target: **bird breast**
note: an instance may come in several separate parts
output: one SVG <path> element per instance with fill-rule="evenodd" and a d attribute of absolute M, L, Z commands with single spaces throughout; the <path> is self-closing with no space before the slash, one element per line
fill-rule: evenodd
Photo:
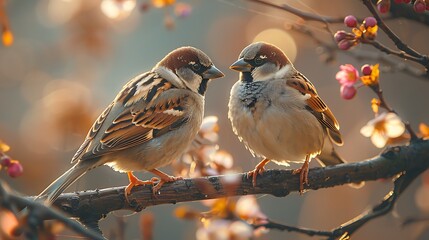
<path fill-rule="evenodd" d="M 271 160 L 275 160 L 279 163 L 296 162 L 302 162 L 307 154 L 314 156 L 318 154 L 323 146 L 324 132 L 321 125 L 315 117 L 305 109 L 305 101 L 308 97 L 289 87 L 287 87 L 283 80 L 274 81 L 247 83 L 237 82 L 232 89 L 229 105 L 229 115 L 234 131 L 245 144 L 250 151 L 254 154 Z M 245 86 L 248 84 L 258 84 L 253 86 Z"/>

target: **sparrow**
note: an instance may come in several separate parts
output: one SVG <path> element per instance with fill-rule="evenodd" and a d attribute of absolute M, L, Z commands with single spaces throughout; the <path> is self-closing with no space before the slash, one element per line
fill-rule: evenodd
<path fill-rule="evenodd" d="M 300 174 L 300 193 L 303 192 L 304 183 L 308 184 L 309 161 L 320 154 L 325 141 L 331 141 L 338 145 L 343 145 L 338 122 L 329 108 L 319 96 L 313 84 L 302 74 L 296 69 L 282 50 L 272 44 L 261 42 L 255 42 L 244 48 L 240 54 L 238 60 L 231 65 L 230 69 L 241 72 L 239 79 L 233 86 L 230 93 L 228 118 L 230 119 L 234 132 L 254 156 L 258 156 L 264 158 L 252 171 L 248 172 L 248 177 L 252 177 L 253 186 L 256 186 L 256 178 L 258 174 L 262 174 L 265 170 L 264 166 L 270 161 L 287 166 L 291 163 L 303 163 L 302 167 L 293 171 L 294 174 Z M 342 163 L 341 157 L 334 160 L 323 162 L 327 165 Z"/>
<path fill-rule="evenodd" d="M 175 181 L 182 178 L 168 175 L 157 169 L 169 164 L 183 153 L 196 136 L 202 122 L 204 110 L 204 97 L 209 80 L 224 77 L 223 73 L 215 67 L 210 58 L 201 50 L 191 47 L 182 47 L 172 51 L 156 64 L 152 70 L 141 74 L 130 80 L 122 89 L 110 105 L 104 110 L 91 127 L 84 141 L 71 160 L 74 165 L 45 189 L 38 197 L 51 205 L 59 195 L 70 185 L 88 171 L 102 165 L 107 165 L 120 172 L 127 172 L 130 183 L 125 190 L 125 198 L 129 195 L 134 186 L 149 184 L 153 185 L 153 194 L 157 193 L 164 183 Z M 160 177 L 144 181 L 140 180 L 134 176 L 132 172 L 144 170 L 152 173 Z"/>

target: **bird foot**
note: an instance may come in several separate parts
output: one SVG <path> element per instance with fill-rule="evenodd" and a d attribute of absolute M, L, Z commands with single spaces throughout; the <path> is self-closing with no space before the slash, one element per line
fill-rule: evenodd
<path fill-rule="evenodd" d="M 247 175 L 248 180 L 251 176 L 252 177 L 252 181 L 253 187 L 255 187 L 257 182 L 256 181 L 257 175 L 261 175 L 262 176 L 265 171 L 265 165 L 271 160 L 265 159 L 261 161 L 261 162 L 256 165 L 254 170 L 248 172 Z"/>
<path fill-rule="evenodd" d="M 262 176 L 266 169 L 263 166 L 261 167 L 256 166 L 254 170 L 248 172 L 247 175 L 248 180 L 251 176 L 252 180 L 252 184 L 254 188 L 255 187 L 257 183 L 256 181 L 257 175 L 261 175 Z"/>
<path fill-rule="evenodd" d="M 160 179 L 156 179 L 152 178 L 151 180 L 143 181 L 134 176 L 131 172 L 128 172 L 128 175 L 130 183 L 128 185 L 125 189 L 125 198 L 129 203 L 128 194 L 129 196 L 132 190 L 135 186 L 144 185 L 154 185 Z"/>
<path fill-rule="evenodd" d="M 307 184 L 308 186 L 308 180 L 309 166 L 309 162 L 307 161 L 305 161 L 301 168 L 293 170 L 292 174 L 300 174 L 300 189 L 299 191 L 301 195 L 303 194 L 304 190 L 304 184 Z"/>
<path fill-rule="evenodd" d="M 178 180 L 182 180 L 184 178 L 182 177 L 178 177 L 166 175 L 168 176 L 160 179 L 160 181 L 158 178 L 158 182 L 157 184 L 153 186 L 152 191 L 154 195 L 157 194 L 163 185 L 168 182 L 173 182 Z M 153 177 L 152 179 L 154 179 Z M 155 179 L 157 179 L 156 177 Z"/>
<path fill-rule="evenodd" d="M 156 175 L 160 177 L 160 179 L 158 179 L 158 183 L 152 188 L 153 194 L 156 195 L 164 184 L 168 182 L 172 182 L 183 179 L 183 177 L 179 177 L 171 176 L 163 172 L 156 169 L 152 169 L 154 170 L 149 171 Z M 153 177 L 152 179 L 154 179 Z"/>

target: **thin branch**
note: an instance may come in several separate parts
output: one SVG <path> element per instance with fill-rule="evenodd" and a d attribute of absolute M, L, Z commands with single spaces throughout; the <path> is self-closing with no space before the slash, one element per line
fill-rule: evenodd
<path fill-rule="evenodd" d="M 30 199 L 19 196 L 10 192 L 4 187 L 4 183 L 0 181 L 0 200 L 1 206 L 11 210 L 13 213 L 17 214 L 14 205 L 22 206 L 26 206 L 27 210 L 24 211 L 28 214 L 28 219 L 33 219 L 35 222 L 28 220 L 32 233 L 25 233 L 32 236 L 36 235 L 37 227 L 43 219 L 55 219 L 61 222 L 66 226 L 77 233 L 83 236 L 91 239 L 95 239 L 104 240 L 102 236 L 94 232 L 84 228 L 81 224 L 74 220 L 70 219 L 61 212 L 57 210 L 49 208 L 41 204 Z"/>
<path fill-rule="evenodd" d="M 411 76 L 424 80 L 428 80 L 428 75 L 423 71 L 419 69 L 389 57 L 388 55 L 372 51 L 341 51 L 343 54 L 348 55 L 360 61 L 370 59 L 377 62 L 383 63 L 382 65 L 388 66 L 389 70 L 383 72 L 389 72 L 400 71 Z M 286 28 L 304 35 L 314 42 L 315 44 L 323 49 L 319 54 L 327 54 L 321 61 L 327 62 L 331 62 L 335 60 L 337 51 L 340 51 L 338 47 L 333 38 L 331 44 L 319 39 L 318 35 L 304 25 L 300 24 L 289 24 Z"/>
<path fill-rule="evenodd" d="M 389 54 L 394 55 L 407 60 L 413 61 L 420 64 L 425 64 L 425 63 L 422 59 L 422 58 L 417 57 L 404 53 L 406 52 L 400 51 L 396 51 L 390 48 L 375 40 L 370 40 L 362 39 L 361 41 L 362 43 L 371 45 L 376 48 L 385 53 L 389 55 Z"/>
<path fill-rule="evenodd" d="M 414 217 L 408 218 L 403 221 L 402 226 L 404 227 L 408 226 L 412 224 L 425 222 L 429 222 L 429 216 L 425 216 L 423 217 Z"/>
<path fill-rule="evenodd" d="M 305 234 L 311 236 L 321 236 L 328 237 L 328 239 L 336 239 L 341 237 L 350 236 L 356 231 L 371 220 L 384 215 L 390 212 L 393 208 L 397 201 L 399 197 L 403 192 L 409 185 L 422 171 L 421 169 L 411 173 L 404 173 L 399 176 L 394 182 L 394 186 L 393 191 L 389 192 L 381 203 L 375 206 L 371 209 L 361 214 L 355 218 L 330 231 L 317 230 L 297 227 L 285 225 L 273 222 L 267 219 L 268 222 L 264 224 L 254 225 L 253 228 L 263 227 L 271 229 L 276 229 L 284 231 L 295 232 Z"/>
<path fill-rule="evenodd" d="M 387 194 L 382 202 L 374 207 L 370 210 L 366 212 L 361 214 L 357 217 L 348 222 L 333 230 L 334 236 L 329 239 L 334 239 L 335 237 L 342 236 L 346 233 L 349 237 L 351 235 L 365 224 L 371 220 L 384 215 L 390 212 L 393 208 L 397 200 L 402 193 L 419 174 L 425 170 L 419 170 L 407 172 L 400 175 L 394 182 L 394 190 Z"/>
<path fill-rule="evenodd" d="M 422 56 L 421 54 L 416 51 L 405 44 L 390 28 L 386 25 L 384 21 L 380 16 L 371 1 L 372 0 L 363 0 L 364 5 L 366 6 L 371 13 L 376 19 L 377 20 L 377 24 L 395 44 L 399 50 L 401 50 L 412 56 L 419 58 L 423 58 L 424 57 L 426 59 L 426 64 L 428 64 L 429 62 L 428 63 L 429 60 L 427 56 Z"/>
<path fill-rule="evenodd" d="M 300 10 L 285 4 L 280 6 L 281 5 L 279 5 L 261 0 L 247 0 L 247 1 L 256 3 L 274 8 L 286 11 L 295 15 L 302 18 L 303 19 L 309 21 L 316 21 L 326 23 L 343 23 L 344 21 L 344 17 L 334 17 L 317 15 L 306 12 Z"/>
<path fill-rule="evenodd" d="M 390 14 L 391 18 L 395 19 L 396 18 L 404 18 L 408 20 L 414 21 L 425 25 L 429 25 L 429 13 L 426 11 L 422 13 L 417 14 L 413 8 L 413 4 L 391 4 L 390 10 Z M 383 20 L 387 20 L 386 18 Z"/>
<path fill-rule="evenodd" d="M 363 2 L 371 12 L 377 20 L 379 26 L 388 36 L 395 44 L 399 50 L 404 52 L 395 51 L 376 41 L 363 40 L 362 42 L 373 46 L 385 53 L 397 56 L 404 59 L 410 60 L 416 62 L 425 67 L 426 71 L 424 77 L 427 78 L 429 77 L 429 56 L 421 54 L 409 47 L 386 25 L 384 21 L 380 16 L 375 8 L 372 4 L 370 0 L 363 0 Z M 285 11 L 300 17 L 305 20 L 310 21 L 316 21 L 320 22 L 325 23 L 327 32 L 332 33 L 328 30 L 329 28 L 328 23 L 341 23 L 344 21 L 344 17 L 336 17 L 322 16 L 302 11 L 296 8 L 292 7 L 288 5 L 279 5 L 261 0 L 247 0 L 247 1 L 256 3 Z M 361 18 L 357 21 L 363 21 Z"/>
<path fill-rule="evenodd" d="M 266 219 L 267 223 L 255 225 L 253 225 L 253 228 L 258 229 L 256 228 L 263 227 L 264 227 L 268 229 L 274 229 L 283 231 L 294 232 L 305 234 L 311 236 L 324 236 L 328 237 L 332 236 L 332 232 L 330 231 L 324 231 L 311 229 L 298 227 L 291 226 L 277 223 L 272 221 L 268 219 Z"/>
<path fill-rule="evenodd" d="M 382 91 L 379 85 L 376 86 L 378 87 L 371 87 L 371 88 L 377 95 L 380 101 L 380 106 L 388 111 L 393 113 L 399 116 L 399 114 L 392 108 L 389 105 L 385 99 Z M 419 139 L 419 138 L 412 128 L 409 122 L 403 121 L 405 127 L 410 135 L 410 140 L 411 142 L 418 141 Z"/>

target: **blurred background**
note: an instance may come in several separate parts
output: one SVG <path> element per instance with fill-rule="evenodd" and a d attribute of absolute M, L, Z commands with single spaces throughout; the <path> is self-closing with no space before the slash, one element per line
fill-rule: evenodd
<path fill-rule="evenodd" d="M 55 179 L 70 167 L 70 159 L 82 142 L 91 124 L 128 80 L 138 74 L 149 70 L 170 51 L 178 47 L 189 45 L 202 49 L 227 76 L 212 82 L 206 96 L 206 115 L 216 115 L 219 120 L 219 146 L 230 153 L 238 170 L 249 171 L 260 161 L 248 152 L 233 133 L 226 115 L 230 89 L 238 78 L 238 74 L 227 68 L 236 60 L 241 50 L 251 42 L 262 40 L 276 44 L 286 52 L 297 68 L 315 84 L 319 93 L 335 114 L 340 124 L 345 143 L 338 151 L 349 162 L 360 161 L 379 154 L 381 150 L 375 147 L 370 140 L 359 133 L 361 127 L 374 117 L 370 105 L 373 94 L 369 89 L 361 88 L 354 99 L 347 101 L 340 97 L 339 85 L 335 78 L 341 64 L 352 63 L 358 68 L 365 63 L 376 64 L 377 60 L 364 58 L 366 53 L 382 55 L 369 46 L 358 46 L 350 51 L 363 52 L 361 60 L 337 50 L 334 60 L 326 62 L 324 50 L 308 36 L 292 30 L 289 25 L 295 23 L 299 18 L 285 12 L 240 0 L 182 0 L 164 7 L 162 1 L 126 0 L 119 7 L 114 0 L 60 0 L 8 1 L 4 5 L 15 40 L 10 47 L 0 46 L 0 138 L 12 147 L 8 154 L 22 163 L 25 174 L 13 180 L 0 171 L 0 178 L 8 182 L 13 189 L 26 195 L 36 195 Z M 369 182 L 361 189 L 353 189 L 346 186 L 307 192 L 302 196 L 295 193 L 283 198 L 268 196 L 256 196 L 261 209 L 271 220 L 281 223 L 324 230 L 333 228 L 356 216 L 368 207 L 378 203 L 391 187 L 390 180 Z M 394 213 L 371 222 L 357 232 L 352 239 L 429 239 L 429 231 L 424 223 L 402 228 L 401 224 L 406 217 L 426 216 L 429 212 L 429 192 L 422 190 L 422 180 L 418 179 L 400 199 Z M 381 82 L 386 98 L 393 108 L 417 130 L 420 122 L 429 122 L 428 81 L 382 65 Z M 154 217 L 154 239 L 195 239 L 196 222 L 177 219 L 173 214 L 174 204 L 147 208 L 143 213 L 152 213 Z M 340 17 L 352 14 L 362 18 L 370 15 L 359 1 L 271 1 L 286 3 L 310 13 Z M 419 23 L 401 19 L 394 19 L 387 22 L 406 43 L 423 53 L 429 53 L 429 28 Z M 71 191 L 127 185 L 127 177 L 106 167 L 101 167 L 88 173 L 67 190 Z M 102 230 L 108 231 L 118 226 L 118 217 L 125 222 L 125 239 L 140 239 L 139 224 L 139 213 L 114 212 L 101 222 Z M 263 239 L 311 239 L 303 235 L 273 230 L 258 238 Z M 323 30 L 323 24 L 311 22 L 305 25 L 320 38 L 332 45 L 332 37 Z M 381 32 L 377 39 L 393 47 L 389 40 Z M 332 24 L 332 31 L 346 28 L 341 24 Z M 150 179 L 152 175 L 145 173 L 136 173 L 142 179 Z M 203 210 L 201 203 L 184 203 Z M 271 162 L 267 168 L 280 168 Z M 398 63 L 413 64 L 396 59 Z M 162 170 L 173 173 L 168 167 Z M 319 165 L 313 160 L 312 167 Z"/>

